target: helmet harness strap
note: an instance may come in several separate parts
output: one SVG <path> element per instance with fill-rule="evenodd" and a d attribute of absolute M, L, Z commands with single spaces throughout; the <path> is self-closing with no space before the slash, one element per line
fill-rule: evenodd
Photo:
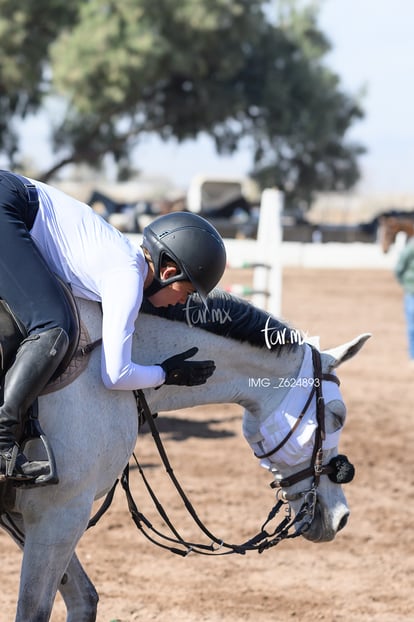
<path fill-rule="evenodd" d="M 152 281 L 149 286 L 144 289 L 144 296 L 148 298 L 152 296 L 165 287 L 170 283 L 164 283 L 160 280 L 154 276 L 153 280 Z"/>

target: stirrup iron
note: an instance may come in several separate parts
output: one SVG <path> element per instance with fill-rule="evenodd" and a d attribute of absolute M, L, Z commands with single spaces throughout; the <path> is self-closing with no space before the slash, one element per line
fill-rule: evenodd
<path fill-rule="evenodd" d="M 57 484 L 59 481 L 54 453 L 50 444 L 40 425 L 37 415 L 33 414 L 33 409 L 32 409 L 26 422 L 25 433 L 21 443 L 22 452 L 26 444 L 31 441 L 40 440 L 46 453 L 46 461 L 49 466 L 49 472 L 39 476 L 32 480 L 20 481 L 16 480 L 15 485 L 29 487 L 35 487 L 53 484 Z"/>

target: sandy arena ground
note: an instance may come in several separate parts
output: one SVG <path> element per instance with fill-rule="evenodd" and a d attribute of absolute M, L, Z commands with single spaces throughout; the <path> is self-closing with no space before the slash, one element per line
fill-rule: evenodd
<path fill-rule="evenodd" d="M 324 270 L 291 268 L 284 270 L 283 293 L 283 317 L 311 335 L 321 335 L 321 347 L 332 347 L 366 331 L 374 334 L 359 355 L 340 369 L 342 389 L 348 408 L 348 421 L 342 437 L 341 451 L 349 455 L 358 470 L 354 481 L 345 488 L 351 510 L 350 522 L 333 543 L 315 545 L 300 539 L 285 542 L 261 555 L 210 557 L 191 555 L 183 559 L 153 546 L 137 531 L 129 515 L 124 494 L 119 487 L 112 506 L 100 523 L 85 535 L 77 551 L 100 594 L 98 622 L 231 622 L 252 621 L 401 622 L 414 621 L 414 493 L 413 478 L 414 416 L 414 363 L 408 362 L 401 291 L 390 272 L 363 270 Z M 200 515 L 212 531 L 227 541 L 240 542 L 257 532 L 273 501 L 268 474 L 258 466 L 241 434 L 241 409 L 227 405 L 171 413 L 158 420 L 173 468 Z M 137 447 L 141 461 L 149 466 L 148 475 L 174 520 L 189 538 L 200 540 L 201 536 L 188 520 L 159 463 L 150 434 L 143 434 Z M 2 556 L 0 622 L 13 621 L 21 554 L 4 533 L 0 534 Z M 161 525 L 138 484 L 138 473 L 130 474 L 140 503 L 156 525 Z M 64 606 L 58 596 L 52 622 L 65 622 Z M 250 277 L 245 272 L 233 271 L 227 275 L 227 281 L 240 282 Z"/>

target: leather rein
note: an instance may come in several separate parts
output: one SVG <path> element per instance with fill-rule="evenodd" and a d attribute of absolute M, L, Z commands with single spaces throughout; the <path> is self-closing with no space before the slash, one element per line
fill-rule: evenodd
<path fill-rule="evenodd" d="M 340 383 L 335 375 L 322 373 L 321 355 L 318 350 L 312 347 L 312 353 L 315 381 L 299 420 L 302 419 L 314 396 L 316 397 L 316 412 L 317 426 L 311 462 L 309 467 L 285 478 L 276 476 L 270 487 L 277 488 L 276 503 L 257 534 L 242 544 L 230 544 L 215 536 L 202 522 L 175 475 L 162 442 L 154 419 L 142 390 L 133 391 L 137 401 L 140 425 L 147 422 L 166 471 L 190 516 L 204 535 L 210 540 L 210 544 L 191 543 L 182 537 L 158 499 L 149 482 L 135 454 L 134 459 L 147 491 L 153 502 L 160 516 L 171 532 L 170 536 L 160 532 L 139 509 L 132 496 L 129 485 L 129 465 L 124 469 L 121 479 L 122 486 L 126 494 L 128 505 L 133 521 L 146 538 L 156 545 L 178 555 L 185 556 L 192 552 L 204 555 L 244 554 L 248 551 L 254 550 L 260 553 L 275 546 L 283 540 L 298 537 L 308 530 L 314 518 L 318 487 L 321 475 L 327 474 L 332 481 L 339 484 L 351 481 L 354 471 L 346 456 L 337 456 L 324 466 L 322 445 L 325 435 L 325 406 L 322 388 L 322 379 Z M 283 489 L 310 477 L 314 478 L 308 490 L 291 495 L 287 494 Z M 257 458 L 266 457 L 275 453 L 285 444 L 298 425 L 297 423 L 280 444 L 271 451 Z M 285 506 L 285 516 L 273 530 L 269 531 L 269 525 L 280 511 Z M 293 517 L 288 501 L 302 499 L 302 505 Z M 101 508 L 89 525 L 95 524 L 106 509 Z M 114 489 L 108 495 L 110 505 Z"/>

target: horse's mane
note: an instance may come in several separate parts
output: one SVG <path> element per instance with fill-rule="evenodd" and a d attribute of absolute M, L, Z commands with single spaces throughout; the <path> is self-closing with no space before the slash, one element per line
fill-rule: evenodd
<path fill-rule="evenodd" d="M 175 321 L 184 322 L 191 326 L 196 326 L 207 331 L 242 342 L 246 342 L 256 347 L 269 347 L 269 338 L 266 342 L 265 331 L 268 326 L 268 337 L 271 332 L 272 350 L 279 352 L 281 347 L 295 348 L 301 340 L 300 333 L 271 315 L 253 305 L 245 300 L 219 289 L 215 289 L 208 295 L 208 310 L 197 294 L 190 295 L 186 303 L 165 307 L 154 307 L 145 299 L 141 308 L 141 312 Z"/>

